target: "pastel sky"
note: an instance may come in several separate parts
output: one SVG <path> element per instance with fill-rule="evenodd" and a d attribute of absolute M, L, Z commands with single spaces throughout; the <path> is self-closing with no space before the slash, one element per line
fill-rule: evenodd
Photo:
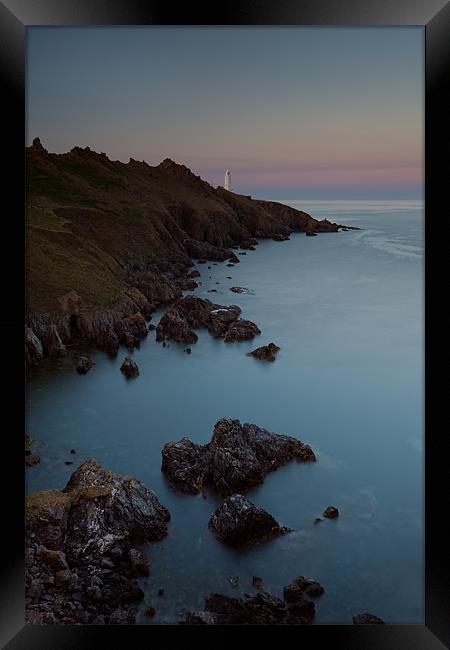
<path fill-rule="evenodd" d="M 167 157 L 186 165 L 214 185 L 223 184 L 225 168 L 231 169 L 233 190 L 263 198 L 294 199 L 415 199 L 423 196 L 424 118 L 424 33 L 422 27 L 372 28 L 274 27 L 263 28 L 201 27 L 35 28 L 28 28 L 27 145 L 38 135 L 49 151 L 64 152 L 77 145 L 104 152 L 111 158 L 127 162 L 130 157 L 156 164 Z"/>

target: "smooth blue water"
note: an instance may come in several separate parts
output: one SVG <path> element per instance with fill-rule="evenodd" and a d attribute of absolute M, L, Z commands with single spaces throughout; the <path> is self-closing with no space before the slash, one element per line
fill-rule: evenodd
<path fill-rule="evenodd" d="M 198 265 L 203 284 L 195 293 L 224 304 L 240 304 L 243 316 L 257 322 L 263 334 L 252 342 L 226 345 L 202 331 L 190 357 L 176 343 L 167 348 L 155 344 L 153 331 L 133 354 L 142 373 L 136 380 L 126 381 L 118 369 L 127 351 L 123 348 L 115 360 L 94 350 L 95 368 L 85 376 L 76 375 L 73 357 L 45 364 L 32 375 L 28 390 L 28 434 L 36 438 L 41 465 L 27 469 L 27 492 L 63 487 L 75 466 L 64 466 L 64 460 L 82 461 L 94 456 L 108 469 L 134 475 L 153 488 L 172 514 L 168 538 L 148 547 L 152 575 L 143 583 L 147 601 L 154 603 L 158 614 L 150 622 L 141 615 L 139 622 L 165 623 L 179 621 L 181 609 L 200 608 L 209 592 L 252 593 L 251 577 L 258 574 L 276 596 L 297 574 L 313 577 L 325 586 L 325 594 L 317 603 L 316 623 L 351 623 L 351 615 L 368 610 L 391 623 L 424 623 L 423 540 L 423 206 L 413 202 L 332 203 L 290 202 L 320 218 L 326 216 L 339 223 L 360 226 L 362 230 L 309 237 L 294 234 L 288 242 L 263 241 L 235 267 Z M 210 439 L 214 423 L 221 417 L 238 418 L 311 443 L 319 462 L 309 465 L 291 464 L 269 475 L 263 484 L 247 496 L 296 532 L 249 551 L 232 551 L 216 540 L 207 529 L 207 521 L 219 501 L 211 492 L 207 498 L 178 494 L 169 488 L 160 470 L 162 444 L 186 436 L 202 444 Z M 282 348 L 275 363 L 267 364 L 245 356 L 245 352 L 272 340 Z M 313 521 L 329 504 L 339 507 L 341 518 L 314 526 Z M 237 295 L 228 290 L 233 285 L 248 287 L 253 293 Z M 240 577 L 240 587 L 232 587 L 228 579 L 231 574 Z M 162 599 L 156 595 L 161 586 L 166 591 Z"/>

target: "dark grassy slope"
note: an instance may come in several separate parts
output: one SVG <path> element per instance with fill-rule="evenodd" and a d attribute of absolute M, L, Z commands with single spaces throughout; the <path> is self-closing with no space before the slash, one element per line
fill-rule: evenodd
<path fill-rule="evenodd" d="M 127 164 L 109 160 L 106 155 L 77 147 L 64 154 L 47 153 L 38 139 L 26 150 L 27 178 L 27 305 L 30 326 L 43 344 L 45 354 L 57 353 L 54 339 L 59 337 L 67 344 L 76 334 L 85 340 L 107 348 L 103 339 L 116 321 L 137 312 L 149 312 L 159 304 L 175 299 L 190 264 L 190 256 L 223 259 L 232 254 L 228 249 L 251 237 L 269 237 L 294 231 L 324 232 L 337 230 L 338 226 L 325 221 L 317 221 L 307 214 L 281 204 L 256 200 L 213 187 L 185 167 L 167 159 L 155 167 L 131 159 Z M 49 335 L 49 327 L 54 325 L 57 331 Z"/>

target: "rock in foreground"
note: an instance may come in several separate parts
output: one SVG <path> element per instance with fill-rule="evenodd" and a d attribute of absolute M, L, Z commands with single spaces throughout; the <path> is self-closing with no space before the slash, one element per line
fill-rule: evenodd
<path fill-rule="evenodd" d="M 28 497 L 26 507 L 26 604 L 28 621 L 40 623 L 134 623 L 137 604 L 144 596 L 136 581 L 136 576 L 146 574 L 146 560 L 133 545 L 159 540 L 167 534 L 167 523 L 171 517 L 168 510 L 160 504 L 155 494 L 136 479 L 104 471 L 95 460 L 88 460 L 74 472 L 64 490 L 38 493 Z"/>
<path fill-rule="evenodd" d="M 211 517 L 208 526 L 215 536 L 222 541 L 233 546 L 247 545 L 265 541 L 289 532 L 289 528 L 280 526 L 276 520 L 266 511 L 256 506 L 241 495 L 236 494 L 227 498 L 216 510 Z"/>
<path fill-rule="evenodd" d="M 293 580 L 293 582 L 284 587 L 284 597 L 287 602 L 296 603 L 299 599 L 312 597 L 315 598 L 321 596 L 324 592 L 324 588 L 319 582 L 306 578 L 303 576 L 299 576 Z"/>
<path fill-rule="evenodd" d="M 275 354 L 281 349 L 271 341 L 267 346 L 263 346 L 259 347 L 252 351 L 248 353 L 248 356 L 252 356 L 258 359 L 271 362 L 276 360 Z"/>
<path fill-rule="evenodd" d="M 191 612 L 187 614 L 184 622 L 190 624 L 237 625 L 281 625 L 289 624 L 298 625 L 311 623 L 315 615 L 315 607 L 313 602 L 305 598 L 301 603 L 287 603 L 264 590 L 254 595 L 236 598 L 216 593 L 206 598 L 204 610 L 200 612 Z"/>
<path fill-rule="evenodd" d="M 185 437 L 178 442 L 168 442 L 162 450 L 162 470 L 175 488 L 187 492 L 196 494 L 205 486 L 210 485 L 220 494 L 226 496 L 244 491 L 263 482 L 265 475 L 294 459 L 304 462 L 316 461 L 314 453 L 310 446 L 292 437 L 269 432 L 252 423 L 241 424 L 239 420 L 227 419 L 223 418 L 216 423 L 211 441 L 205 445 L 197 445 Z"/>

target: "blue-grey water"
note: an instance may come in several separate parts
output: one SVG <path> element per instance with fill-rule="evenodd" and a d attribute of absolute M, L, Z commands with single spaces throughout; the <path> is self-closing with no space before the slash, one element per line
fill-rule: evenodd
<path fill-rule="evenodd" d="M 256 574 L 276 596 L 297 574 L 315 578 L 323 584 L 326 593 L 316 602 L 316 623 L 351 623 L 352 614 L 369 611 L 392 623 L 424 623 L 423 540 L 423 370 L 423 209 L 419 202 L 290 202 L 314 215 L 363 229 L 309 238 L 297 233 L 287 242 L 264 241 L 231 269 L 224 264 L 198 265 L 202 284 L 195 293 L 223 304 L 240 304 L 244 317 L 255 321 L 263 332 L 255 341 L 228 345 L 202 331 L 190 357 L 176 343 L 167 348 L 155 344 L 153 331 L 133 354 L 141 370 L 138 379 L 127 381 L 118 370 L 127 351 L 123 348 L 116 359 L 94 350 L 95 368 L 84 377 L 75 373 L 73 353 L 64 360 L 46 363 L 34 372 L 28 386 L 27 433 L 36 439 L 41 465 L 27 469 L 27 492 L 62 488 L 76 465 L 66 466 L 64 460 L 82 461 L 93 456 L 109 469 L 137 477 L 154 490 L 172 514 L 168 538 L 147 547 L 152 573 L 143 583 L 147 601 L 154 604 L 158 613 L 150 621 L 140 614 L 139 623 L 169 623 L 179 621 L 181 610 L 201 608 L 206 595 L 216 591 L 229 594 L 252 593 L 251 578 Z M 317 464 L 291 464 L 267 476 L 265 483 L 247 495 L 295 532 L 252 550 L 234 551 L 217 541 L 207 529 L 207 521 L 220 500 L 209 492 L 208 498 L 178 494 L 168 486 L 160 470 L 163 443 L 186 436 L 201 444 L 209 441 L 214 423 L 222 417 L 238 418 L 309 442 L 318 456 Z M 268 364 L 246 356 L 246 352 L 271 340 L 282 348 L 275 363 Z M 340 519 L 313 525 L 313 521 L 329 504 L 340 508 Z M 228 290 L 233 285 L 248 287 L 252 293 L 237 295 Z M 228 576 L 239 576 L 239 587 L 232 587 Z M 157 324 L 161 311 L 152 318 Z"/>

